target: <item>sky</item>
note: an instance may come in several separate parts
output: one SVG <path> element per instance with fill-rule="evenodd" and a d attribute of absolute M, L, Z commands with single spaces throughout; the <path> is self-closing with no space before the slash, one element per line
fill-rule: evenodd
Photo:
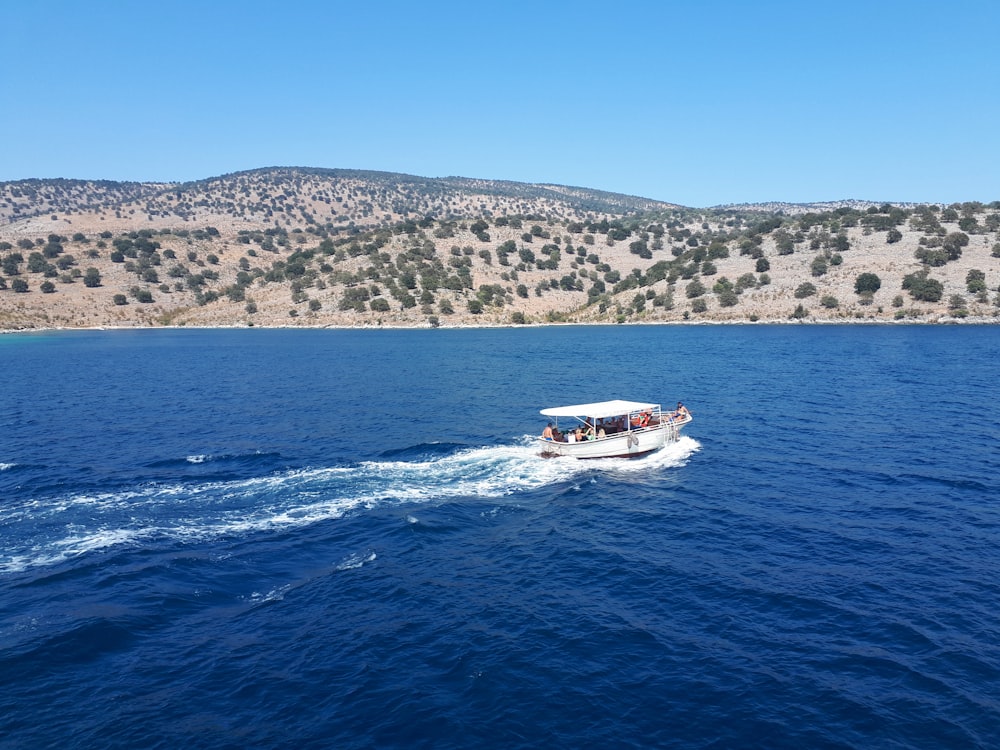
<path fill-rule="evenodd" d="M 456 176 L 580 186 L 699 207 L 768 201 L 809 202 L 845 199 L 942 203 L 1000 200 L 1000 1 L 842 0 L 835 2 L 703 0 L 613 2 L 524 0 L 470 2 L 187 0 L 5 0 L 0 9 L 0 179 L 61 178 L 184 182 L 272 165 L 391 171 L 428 177 Z"/>

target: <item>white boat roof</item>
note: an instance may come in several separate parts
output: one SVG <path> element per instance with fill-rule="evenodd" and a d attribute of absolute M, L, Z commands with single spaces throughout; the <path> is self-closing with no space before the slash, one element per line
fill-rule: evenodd
<path fill-rule="evenodd" d="M 655 403 L 645 402 L 637 402 L 620 400 L 609 401 L 542 409 L 540 413 L 545 416 L 556 417 L 574 417 L 579 416 L 597 418 L 603 418 L 622 415 L 637 411 L 652 410 L 657 409 L 660 405 Z"/>

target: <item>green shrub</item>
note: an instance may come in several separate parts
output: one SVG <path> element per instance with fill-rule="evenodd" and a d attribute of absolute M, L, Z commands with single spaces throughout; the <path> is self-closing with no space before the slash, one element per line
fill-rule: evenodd
<path fill-rule="evenodd" d="M 943 294 L 943 283 L 935 279 L 928 278 L 927 270 L 916 272 L 905 276 L 902 283 L 902 288 L 910 293 L 911 297 L 915 300 L 932 302 L 936 302 L 940 300 Z"/>
<path fill-rule="evenodd" d="M 794 296 L 799 299 L 802 299 L 816 294 L 817 290 L 816 286 L 810 282 L 804 282 L 795 289 Z"/>
<path fill-rule="evenodd" d="M 977 293 L 987 291 L 984 272 L 978 269 L 971 269 L 966 276 L 967 291 L 971 293 Z"/>
<path fill-rule="evenodd" d="M 705 294 L 706 288 L 699 280 L 695 279 L 688 284 L 685 289 L 686 296 L 690 299 L 698 298 Z"/>
<path fill-rule="evenodd" d="M 862 273 L 856 278 L 855 285 L 855 292 L 858 294 L 869 292 L 873 294 L 879 290 L 881 286 L 881 280 L 876 274 L 870 273 Z"/>
<path fill-rule="evenodd" d="M 113 303 L 118 306 L 123 306 L 128 304 L 127 297 L 123 294 L 115 294 L 113 297 Z"/>

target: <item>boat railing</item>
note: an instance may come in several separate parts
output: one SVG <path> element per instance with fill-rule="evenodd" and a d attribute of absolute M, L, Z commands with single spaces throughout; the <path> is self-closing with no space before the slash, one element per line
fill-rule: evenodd
<path fill-rule="evenodd" d="M 669 431 L 672 436 L 672 440 L 676 440 L 678 436 L 678 428 L 691 421 L 691 416 L 687 414 L 682 414 L 659 412 L 654 412 L 646 425 L 632 425 L 633 415 L 622 415 L 625 419 L 625 428 L 611 432 L 607 432 L 602 436 L 596 431 L 591 438 L 587 433 L 581 442 L 599 441 L 617 438 L 632 434 L 662 429 Z M 568 437 L 575 432 L 575 429 L 562 434 L 565 439 L 550 442 L 570 443 L 578 440 L 569 441 Z M 582 424 L 590 424 L 588 419 L 580 419 Z M 551 441 L 544 438 L 539 438 L 547 442 Z"/>

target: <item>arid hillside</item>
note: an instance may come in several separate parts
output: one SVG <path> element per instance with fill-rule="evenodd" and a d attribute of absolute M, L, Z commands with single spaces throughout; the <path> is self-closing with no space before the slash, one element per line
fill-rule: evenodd
<path fill-rule="evenodd" d="M 34 180 L 0 183 L 0 329 L 171 325 L 346 326 L 496 325 L 565 322 L 997 320 L 1000 313 L 1000 202 L 923 206 L 844 202 L 812 206 L 772 205 L 697 209 L 587 189 L 456 178 L 431 179 L 379 172 L 278 168 L 251 171 L 183 184 Z"/>

